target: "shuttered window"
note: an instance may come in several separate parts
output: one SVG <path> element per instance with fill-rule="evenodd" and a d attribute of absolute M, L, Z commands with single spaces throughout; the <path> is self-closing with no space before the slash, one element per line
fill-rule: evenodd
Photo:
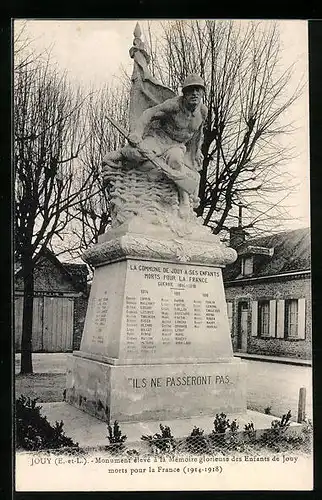
<path fill-rule="evenodd" d="M 285 338 L 290 339 L 305 339 L 305 298 L 299 299 L 291 299 L 285 300 L 285 316 L 284 320 L 285 332 Z"/>
<path fill-rule="evenodd" d="M 267 300 L 262 300 L 258 302 L 258 335 L 261 336 L 265 337 L 270 335 L 270 312 L 269 301 Z"/>
<path fill-rule="evenodd" d="M 290 299 L 285 301 L 285 338 L 297 338 L 298 330 L 298 301 L 294 299 Z"/>
<path fill-rule="evenodd" d="M 273 337 L 281 339 L 305 339 L 306 309 L 306 301 L 304 297 L 300 299 L 286 299 L 252 301 L 252 336 L 269 337 Z"/>

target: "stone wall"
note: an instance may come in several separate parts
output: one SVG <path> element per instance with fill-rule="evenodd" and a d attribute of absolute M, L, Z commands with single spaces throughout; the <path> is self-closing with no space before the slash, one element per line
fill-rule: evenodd
<path fill-rule="evenodd" d="M 269 279 L 261 281 L 246 282 L 237 284 L 225 284 L 226 302 L 232 302 L 233 321 L 232 326 L 232 335 L 233 347 L 235 351 L 237 350 L 238 328 L 238 301 L 244 301 L 248 302 L 248 315 L 247 352 L 251 354 L 291 357 L 303 359 L 311 359 L 312 339 L 311 298 L 311 283 L 310 278 L 306 277 L 300 278 L 289 278 Z M 305 339 L 265 338 L 255 337 L 251 335 L 251 325 L 252 321 L 251 302 L 254 300 L 301 299 L 306 298 L 305 317 Z"/>

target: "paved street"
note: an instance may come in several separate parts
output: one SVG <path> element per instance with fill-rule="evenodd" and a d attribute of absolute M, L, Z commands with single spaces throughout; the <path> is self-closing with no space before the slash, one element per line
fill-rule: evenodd
<path fill-rule="evenodd" d="M 244 360 L 247 364 L 247 371 L 248 393 L 247 404 L 248 408 L 262 412 L 269 407 L 272 415 L 281 416 L 290 409 L 295 418 L 297 415 L 298 395 L 300 387 L 306 387 L 307 391 L 307 404 L 306 413 L 308 418 L 312 418 L 312 407 L 311 380 L 312 372 L 311 367 L 250 360 Z M 33 356 L 34 373 L 46 373 L 63 374 L 65 370 L 67 354 L 63 353 L 35 353 Z M 16 355 L 16 373 L 19 373 L 19 366 L 20 355 Z M 61 389 L 58 394 L 62 393 Z"/>

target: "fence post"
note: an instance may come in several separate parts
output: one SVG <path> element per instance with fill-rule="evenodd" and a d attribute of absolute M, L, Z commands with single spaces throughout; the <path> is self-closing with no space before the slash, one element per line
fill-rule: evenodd
<path fill-rule="evenodd" d="M 298 413 L 297 422 L 299 423 L 303 422 L 305 418 L 306 400 L 306 389 L 305 387 L 301 387 L 299 391 L 298 409 Z"/>

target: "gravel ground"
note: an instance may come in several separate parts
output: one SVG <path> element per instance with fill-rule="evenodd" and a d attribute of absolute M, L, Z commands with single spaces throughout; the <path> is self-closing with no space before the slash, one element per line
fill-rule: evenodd
<path fill-rule="evenodd" d="M 34 373 L 65 373 L 66 369 L 66 364 L 68 353 L 35 353 L 32 355 L 33 369 Z M 17 375 L 20 371 L 20 354 L 15 354 L 15 372 Z"/>
<path fill-rule="evenodd" d="M 46 373 L 36 373 L 29 375 L 16 375 L 15 380 L 15 393 L 17 398 L 22 394 L 33 399 L 37 397 L 39 402 L 58 402 L 63 400 L 63 393 L 65 386 L 65 374 L 53 373 L 54 374 Z"/>
<path fill-rule="evenodd" d="M 20 354 L 16 354 L 15 359 L 15 393 L 17 398 L 22 394 L 33 399 L 37 397 L 39 402 L 58 402 L 63 400 L 63 392 L 65 388 L 66 370 L 66 365 L 67 353 L 33 353 L 33 369 L 34 373 L 30 375 L 20 375 Z"/>

